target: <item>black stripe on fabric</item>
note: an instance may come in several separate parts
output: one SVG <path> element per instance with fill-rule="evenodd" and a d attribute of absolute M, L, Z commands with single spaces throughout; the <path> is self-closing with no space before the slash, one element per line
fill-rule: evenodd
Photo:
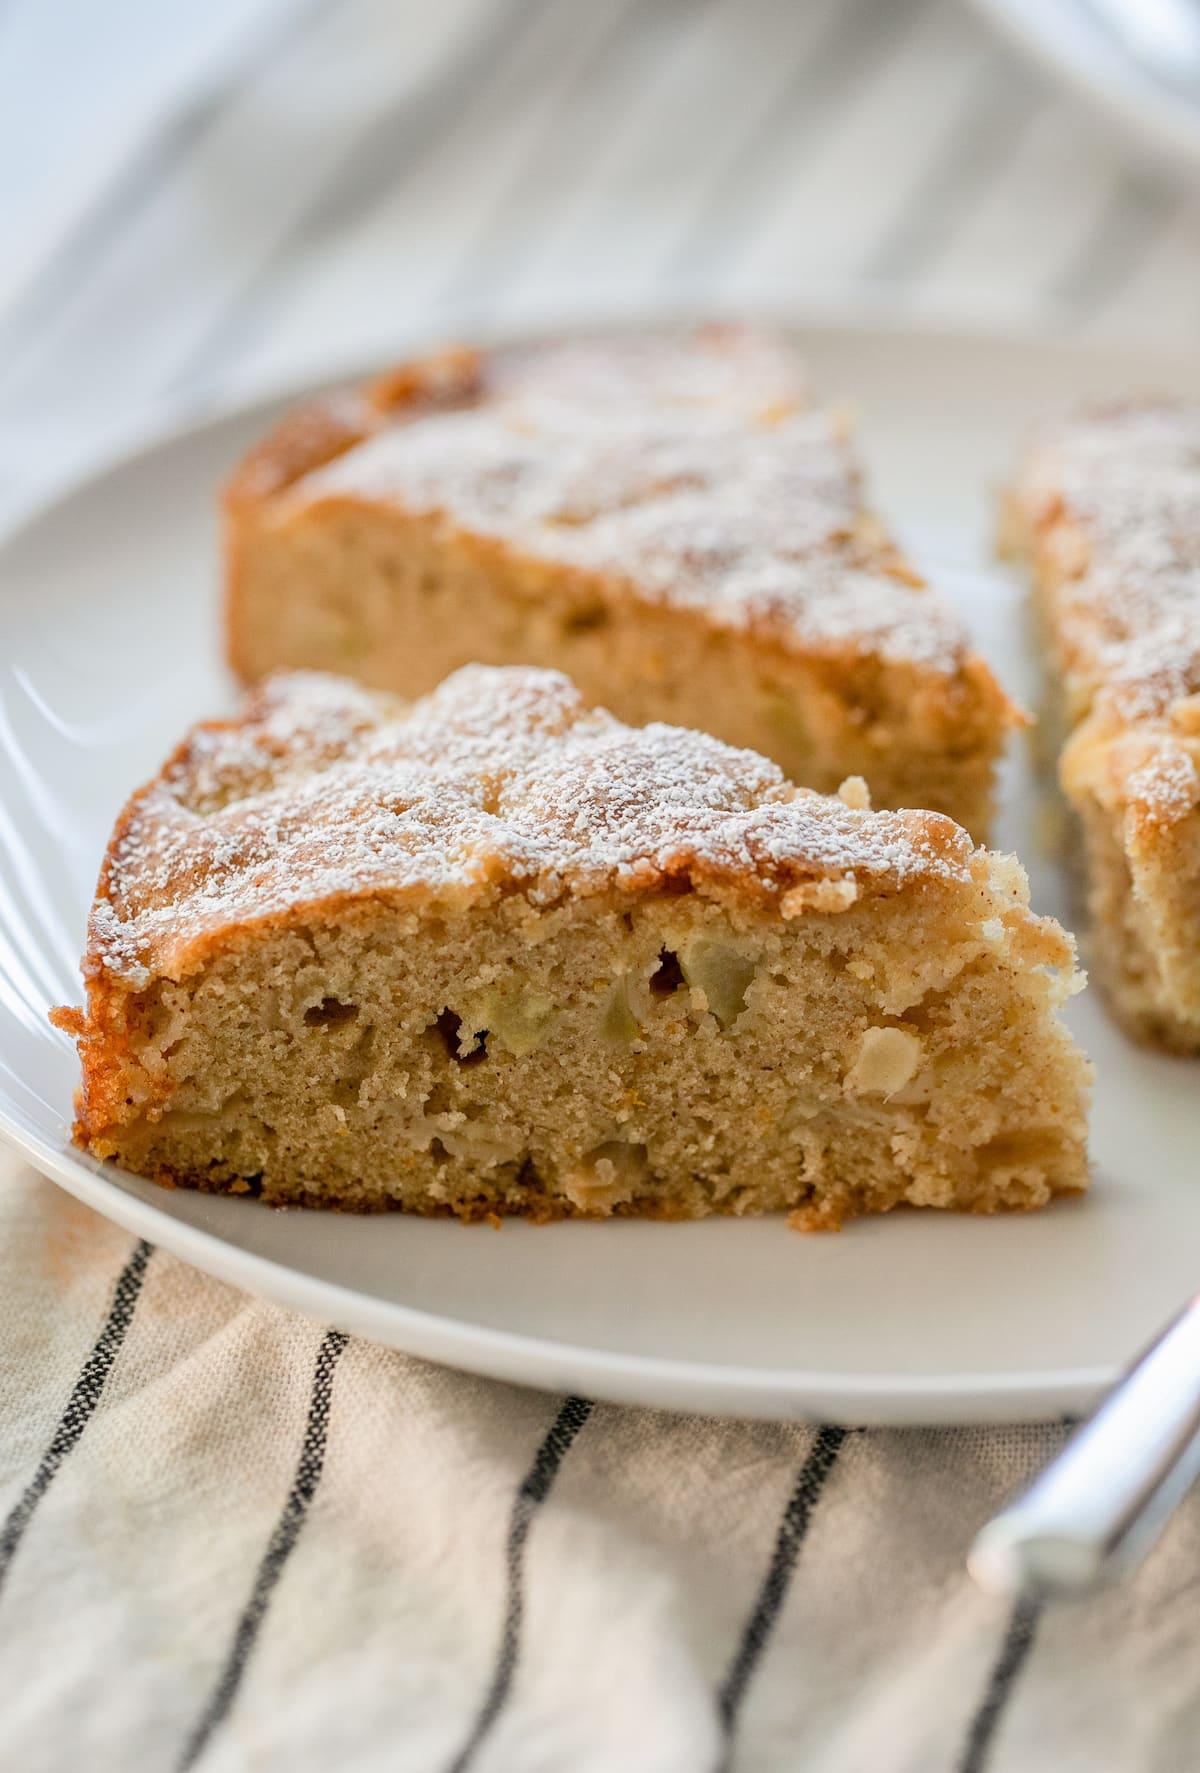
<path fill-rule="evenodd" d="M 1049 299 L 1076 321 L 1093 315 L 1112 299 L 1140 268 L 1148 246 L 1170 226 L 1183 202 L 1182 192 L 1144 174 L 1132 172 L 1118 180 L 1097 221 L 1048 290 Z"/>
<path fill-rule="evenodd" d="M 153 1246 L 144 1240 L 139 1240 L 117 1279 L 108 1316 L 74 1386 L 66 1408 L 28 1486 L 7 1517 L 0 1535 L 0 1586 L 1 1590 L 20 1542 L 38 1506 L 84 1432 L 101 1399 L 105 1383 L 134 1316 Z"/>
<path fill-rule="evenodd" d="M 779 1525 L 769 1566 L 733 1657 L 717 1694 L 717 1712 L 727 1745 L 732 1736 L 748 1686 L 768 1644 L 784 1602 L 797 1559 L 823 1489 L 835 1465 L 847 1431 L 840 1426 L 822 1426 L 799 1472 Z"/>
<path fill-rule="evenodd" d="M 733 259 L 770 219 L 776 204 L 769 173 L 785 153 L 791 159 L 825 130 L 881 65 L 886 64 L 906 30 L 911 29 L 926 0 L 840 0 L 816 46 L 806 45 L 791 77 L 758 117 L 737 151 L 715 178 L 709 195 L 674 256 L 669 272 L 675 277 L 694 277 L 716 271 Z"/>
<path fill-rule="evenodd" d="M 1003 1644 L 991 1670 L 986 1690 L 972 1719 L 956 1773 L 982 1773 L 987 1763 L 994 1737 L 1015 1684 L 1030 1653 L 1041 1613 L 1040 1603 L 1020 1599 L 1013 1608 Z"/>
<path fill-rule="evenodd" d="M 1041 88 L 1025 69 L 997 62 L 992 51 L 972 82 L 963 106 L 937 144 L 926 170 L 901 212 L 871 254 L 862 272 L 865 279 L 890 284 L 911 280 L 925 270 L 938 252 L 946 248 L 989 186 L 1000 176 L 1024 130 L 1030 125 L 1044 99 Z"/>
<path fill-rule="evenodd" d="M 476 81 L 510 62 L 521 51 L 528 28 L 545 14 L 550 0 L 498 0 L 462 51 L 417 94 L 405 96 L 400 108 L 372 121 L 336 167 L 332 179 L 315 197 L 170 378 L 171 393 L 201 384 L 218 368 L 228 368 L 258 336 L 272 310 L 269 297 L 299 247 L 323 240 L 335 231 L 345 234 L 380 201 L 393 194 L 397 184 L 413 175 L 449 132 L 470 117 Z"/>
<path fill-rule="evenodd" d="M 526 1542 L 536 1510 L 545 1502 L 563 1460 L 594 1408 L 591 1401 L 572 1396 L 565 1399 L 514 1499 L 506 1546 L 507 1593 L 505 1614 L 492 1678 L 477 1719 L 466 1741 L 450 1765 L 446 1773 L 465 1773 L 506 1703 L 515 1676 L 521 1648 L 521 1632 L 524 1610 L 524 1566 Z"/>
<path fill-rule="evenodd" d="M 271 1598 L 299 1536 L 323 1472 L 334 1379 L 338 1361 L 349 1340 L 345 1333 L 330 1329 L 323 1336 L 316 1358 L 304 1438 L 294 1478 L 283 1509 L 256 1574 L 250 1597 L 240 1618 L 222 1670 L 178 1763 L 180 1773 L 194 1766 L 211 1737 L 232 1706 L 269 1607 Z"/>
<path fill-rule="evenodd" d="M 115 240 L 123 226 L 140 210 L 180 167 L 242 91 L 254 82 L 326 6 L 329 0 L 306 0 L 305 4 L 288 7 L 256 35 L 239 61 L 205 90 L 185 101 L 161 127 L 151 133 L 115 183 L 103 191 L 49 256 L 34 279 L 8 310 L 0 334 L 4 356 L 15 351 L 17 337 L 34 323 L 39 334 L 72 296 L 88 289 L 88 274 L 96 257 Z"/>

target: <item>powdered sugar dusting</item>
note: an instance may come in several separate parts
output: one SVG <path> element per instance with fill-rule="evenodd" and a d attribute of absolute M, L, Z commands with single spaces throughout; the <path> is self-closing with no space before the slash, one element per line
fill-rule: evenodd
<path fill-rule="evenodd" d="M 91 957 L 136 985 L 181 963 L 190 945 L 205 936 L 333 899 L 387 896 L 400 901 L 467 905 L 501 892 L 521 891 L 537 906 L 574 896 L 700 886 L 773 902 L 801 881 L 832 878 L 892 889 L 925 877 L 966 878 L 972 851 L 966 834 L 935 814 L 864 812 L 789 785 L 771 762 L 698 733 L 662 725 L 632 729 L 585 705 L 568 679 L 552 671 L 471 666 L 410 708 L 337 679 L 304 673 L 278 676 L 254 693 L 237 721 L 198 727 L 160 777 L 132 803 L 110 851 L 91 928 Z"/>
<path fill-rule="evenodd" d="M 1192 816 L 1200 799 L 1200 779 L 1195 764 L 1177 743 L 1168 742 L 1158 747 L 1150 759 L 1129 776 L 1128 793 L 1130 802 L 1141 807 L 1159 824 L 1170 824 Z"/>
<path fill-rule="evenodd" d="M 283 509 L 297 513 L 317 502 L 347 497 L 396 503 L 545 560 L 627 581 L 645 598 L 702 611 L 723 627 L 763 627 L 797 648 L 865 651 L 953 674 L 968 654 L 963 631 L 933 593 L 904 567 L 863 507 L 856 468 L 838 421 L 807 406 L 802 371 L 784 341 L 749 329 L 718 328 L 675 337 L 638 335 L 528 347 L 488 359 L 481 396 L 474 404 L 409 413 L 294 485 Z"/>
<path fill-rule="evenodd" d="M 583 405 L 627 406 L 632 398 L 683 408 L 719 405 L 752 414 L 809 404 L 808 376 L 798 355 L 781 335 L 766 327 L 716 322 L 677 332 L 629 331 L 608 335 L 579 336 L 506 347 L 485 360 L 488 386 L 503 396 L 516 389 L 525 394 L 547 393 Z"/>
<path fill-rule="evenodd" d="M 1056 624 L 1069 655 L 1069 669 L 1085 692 L 1102 696 L 1126 720 L 1160 715 L 1200 687 L 1200 407 L 1162 401 L 1096 407 L 1047 432 L 1032 452 L 1019 492 L 1036 524 L 1056 526 L 1062 518 L 1079 531 L 1083 546 L 1055 597 Z"/>

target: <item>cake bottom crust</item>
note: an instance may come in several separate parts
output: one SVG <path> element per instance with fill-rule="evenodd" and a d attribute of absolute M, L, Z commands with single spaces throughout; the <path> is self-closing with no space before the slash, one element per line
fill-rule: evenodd
<path fill-rule="evenodd" d="M 853 1191 L 833 1192 L 795 1204 L 779 1198 L 777 1191 L 764 1190 L 762 1200 L 744 1190 L 735 1203 L 706 1198 L 699 1188 L 682 1188 L 674 1195 L 660 1191 L 602 1207 L 587 1207 L 570 1201 L 535 1177 L 524 1177 L 511 1189 L 477 1189 L 447 1200 L 433 1201 L 423 1187 L 393 1193 L 359 1191 L 352 1195 L 333 1188 L 275 1181 L 265 1188 L 261 1178 L 219 1173 L 219 1169 L 181 1170 L 162 1165 L 147 1177 L 159 1186 L 221 1196 L 258 1199 L 275 1209 L 300 1208 L 368 1216 L 397 1213 L 437 1219 L 457 1219 L 462 1225 L 488 1224 L 498 1229 L 506 1218 L 542 1225 L 571 1220 L 598 1222 L 612 1217 L 676 1223 L 712 1217 L 759 1216 L 766 1213 L 786 1213 L 789 1227 L 803 1232 L 832 1232 L 859 1217 L 875 1216 L 913 1205 L 901 1189 L 885 1204 L 878 1196 L 855 1203 Z M 945 1204 L 973 1216 L 1039 1211 L 1053 1198 L 1074 1198 L 1086 1193 L 1087 1175 L 1048 1187 L 1043 1174 L 1009 1175 L 994 1186 Z M 76 1129 L 75 1143 L 100 1154 Z"/>

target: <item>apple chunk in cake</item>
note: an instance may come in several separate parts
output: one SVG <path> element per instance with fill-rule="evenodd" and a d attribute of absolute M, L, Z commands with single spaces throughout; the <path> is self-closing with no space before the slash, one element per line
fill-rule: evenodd
<path fill-rule="evenodd" d="M 741 328 L 712 326 L 679 336 L 618 335 L 480 353 L 461 351 L 414 364 L 292 415 L 243 462 L 226 497 L 230 661 L 246 680 L 295 666 L 337 671 L 406 697 L 425 693 L 459 665 L 526 663 L 566 670 L 587 699 L 636 724 L 661 718 L 770 755 L 791 779 L 830 793 L 850 774 L 866 778 L 876 806 L 929 808 L 950 814 L 983 841 L 990 818 L 994 767 L 1016 714 L 947 606 L 910 568 L 864 505 L 844 421 L 809 404 L 797 359 L 782 338 Z"/>
<path fill-rule="evenodd" d="M 1058 768 L 1066 798 L 1079 817 L 1084 842 L 1095 970 L 1125 1026 L 1136 1036 L 1179 1051 L 1200 1052 L 1200 407 L 1161 401 L 1099 406 L 1042 431 L 1031 448 L 1008 503 L 1007 540 L 1029 556 L 1064 744 Z"/>
<path fill-rule="evenodd" d="M 939 814 L 870 812 L 861 781 L 832 799 L 789 785 L 769 760 L 665 724 L 633 729 L 586 705 L 565 676 L 529 668 L 468 667 L 411 708 L 342 680 L 300 673 L 268 680 L 233 721 L 199 726 L 118 822 L 89 926 L 86 1010 L 56 1013 L 78 1039 L 84 1068 L 76 1138 L 94 1154 L 178 1184 L 314 1205 L 461 1214 L 700 1216 L 787 1208 L 817 1227 L 906 1202 L 979 1211 L 1035 1207 L 1086 1185 L 1084 1103 L 1088 1070 L 1055 1013 L 1077 982 L 1069 937 L 1031 912 L 1018 864 L 983 851 Z"/>

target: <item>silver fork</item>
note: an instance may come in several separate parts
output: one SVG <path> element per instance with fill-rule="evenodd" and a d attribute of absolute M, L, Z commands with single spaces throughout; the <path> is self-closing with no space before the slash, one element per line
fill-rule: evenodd
<path fill-rule="evenodd" d="M 1045 1600 L 1078 1597 L 1132 1568 L 1149 1550 L 1177 1505 L 1200 1475 L 1200 1298 L 1198 1294 L 1139 1358 L 1041 1475 L 979 1533 L 968 1556 L 968 1569 L 984 1590 L 1000 1595 Z"/>

